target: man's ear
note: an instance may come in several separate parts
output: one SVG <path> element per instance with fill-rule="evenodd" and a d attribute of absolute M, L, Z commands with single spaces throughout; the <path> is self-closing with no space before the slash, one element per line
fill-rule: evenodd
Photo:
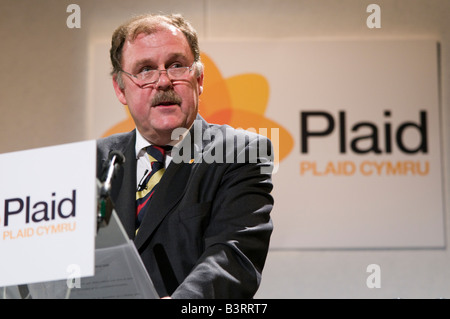
<path fill-rule="evenodd" d="M 119 85 L 118 80 L 119 74 L 114 74 L 112 78 L 113 85 L 116 95 L 118 99 L 122 104 L 127 105 L 127 103 L 124 92 L 124 89 Z"/>
<path fill-rule="evenodd" d="M 199 77 L 197 77 L 197 80 L 199 88 L 199 93 L 197 94 L 201 95 L 203 91 L 203 82 L 204 74 L 202 71 Z"/>

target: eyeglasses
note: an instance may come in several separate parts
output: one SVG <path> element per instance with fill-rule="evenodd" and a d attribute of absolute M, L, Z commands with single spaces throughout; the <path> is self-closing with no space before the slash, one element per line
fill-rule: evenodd
<path fill-rule="evenodd" d="M 176 80 L 182 80 L 186 78 L 189 73 L 193 70 L 195 63 L 195 62 L 189 67 L 183 67 L 176 64 L 166 69 L 161 70 L 157 69 L 146 69 L 135 75 L 134 75 L 123 70 L 120 71 L 133 78 L 137 79 L 140 83 L 135 83 L 141 87 L 152 84 L 157 83 L 160 77 L 161 72 L 165 72 L 171 81 Z"/>

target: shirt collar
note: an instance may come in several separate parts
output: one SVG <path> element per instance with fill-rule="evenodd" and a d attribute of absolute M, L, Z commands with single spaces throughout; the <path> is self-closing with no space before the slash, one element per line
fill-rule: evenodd
<path fill-rule="evenodd" d="M 151 143 L 146 140 L 141 134 L 137 128 L 136 129 L 136 138 L 135 149 L 136 159 L 138 159 L 146 153 L 145 148 L 151 145 Z"/>
<path fill-rule="evenodd" d="M 145 154 L 146 154 L 145 148 L 146 148 L 152 144 L 142 136 L 138 129 L 136 127 L 136 138 L 135 149 L 136 159 L 138 159 Z M 192 123 L 191 127 L 184 132 L 181 139 L 178 141 L 174 140 L 169 143 L 168 145 L 175 147 L 177 147 L 187 135 L 193 124 Z"/>

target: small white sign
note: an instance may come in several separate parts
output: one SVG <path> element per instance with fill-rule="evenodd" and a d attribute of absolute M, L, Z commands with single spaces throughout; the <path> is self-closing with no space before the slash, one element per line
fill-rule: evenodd
<path fill-rule="evenodd" d="M 16 152 L 0 155 L 0 250 L 2 258 L 0 265 L 0 286 L 7 286 L 65 279 L 69 278 L 71 266 L 78 265 L 81 277 L 94 276 L 94 259 L 96 220 L 96 141 L 88 141 Z"/>

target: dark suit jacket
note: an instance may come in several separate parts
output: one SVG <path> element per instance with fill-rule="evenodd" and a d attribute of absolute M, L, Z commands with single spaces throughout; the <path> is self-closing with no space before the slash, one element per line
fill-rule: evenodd
<path fill-rule="evenodd" d="M 198 116 L 195 124 L 181 144 L 180 149 L 173 149 L 174 159 L 168 167 L 159 184 L 135 238 L 135 206 L 136 176 L 135 131 L 115 135 L 98 140 L 98 161 L 97 172 L 99 179 L 110 150 L 121 150 L 127 159 L 114 179 L 111 195 L 116 210 L 129 236 L 134 242 L 157 291 L 161 297 L 170 295 L 174 298 L 251 298 L 258 289 L 273 227 L 269 214 L 273 205 L 271 176 L 272 158 L 270 141 L 262 136 L 232 129 L 228 126 L 211 125 Z M 194 158 L 194 162 L 189 161 L 181 162 L 177 152 L 185 158 Z M 262 147 L 262 152 L 254 153 Z"/>

